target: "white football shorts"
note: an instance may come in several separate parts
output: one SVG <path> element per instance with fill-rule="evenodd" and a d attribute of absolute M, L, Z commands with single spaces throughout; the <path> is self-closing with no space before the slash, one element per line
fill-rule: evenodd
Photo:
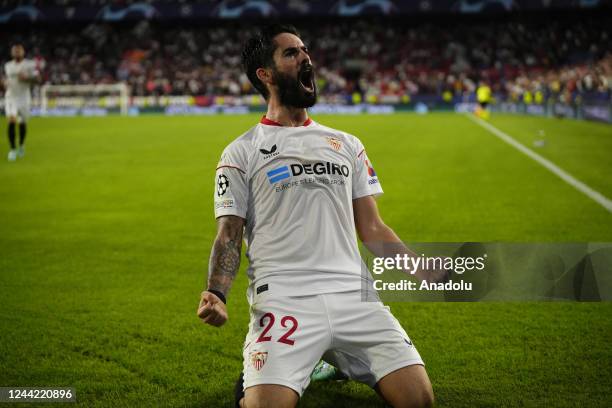
<path fill-rule="evenodd" d="M 20 100 L 9 98 L 5 98 L 5 117 L 17 117 L 19 123 L 23 123 L 27 122 L 30 116 L 31 103 L 26 100 Z"/>
<path fill-rule="evenodd" d="M 309 384 L 312 371 L 321 358 L 334 365 L 350 378 L 373 387 L 384 376 L 403 367 L 417 364 L 424 365 L 423 361 L 406 333 L 387 307 L 380 302 L 362 302 L 360 290 L 348 292 L 289 297 L 267 296 L 266 291 L 255 298 L 250 310 L 250 324 L 243 351 L 244 365 L 244 389 L 261 384 L 274 384 L 286 386 L 296 391 L 300 396 Z"/>

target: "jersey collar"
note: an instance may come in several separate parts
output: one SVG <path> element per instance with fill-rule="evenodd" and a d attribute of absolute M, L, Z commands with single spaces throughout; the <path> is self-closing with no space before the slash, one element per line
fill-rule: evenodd
<path fill-rule="evenodd" d="M 275 121 L 269 119 L 264 115 L 259 123 L 271 126 L 277 126 L 282 127 L 283 125 Z M 301 125 L 303 126 L 307 126 L 311 124 L 312 122 L 313 121 L 309 118 Z"/>

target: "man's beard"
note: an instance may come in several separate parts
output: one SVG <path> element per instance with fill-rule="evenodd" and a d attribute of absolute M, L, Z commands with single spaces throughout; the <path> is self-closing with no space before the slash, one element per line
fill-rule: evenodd
<path fill-rule="evenodd" d="M 314 72 L 312 66 L 303 66 L 296 79 L 287 74 L 279 72 L 273 67 L 273 78 L 274 82 L 277 86 L 281 105 L 296 108 L 308 108 L 314 105 L 317 99 L 317 91 L 314 76 Z M 306 82 L 310 82 L 310 86 L 312 87 L 312 91 L 307 90 L 299 79 L 302 79 Z"/>

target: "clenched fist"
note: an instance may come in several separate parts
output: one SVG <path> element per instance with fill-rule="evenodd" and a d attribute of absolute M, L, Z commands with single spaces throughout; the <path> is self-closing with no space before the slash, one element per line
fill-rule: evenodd
<path fill-rule="evenodd" d="M 201 293 L 201 298 L 197 313 L 198 317 L 203 320 L 203 322 L 219 328 L 227 321 L 228 317 L 226 306 L 216 295 L 207 291 Z"/>

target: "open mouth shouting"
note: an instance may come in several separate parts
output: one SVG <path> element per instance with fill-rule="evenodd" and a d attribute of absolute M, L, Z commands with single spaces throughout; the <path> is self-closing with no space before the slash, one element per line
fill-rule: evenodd
<path fill-rule="evenodd" d="M 312 106 L 316 103 L 317 93 L 313 67 L 311 64 L 305 64 L 300 67 L 296 77 L 292 74 L 279 72 L 278 70 L 273 70 L 273 78 L 278 88 L 280 101 L 282 105 L 300 108 L 308 108 Z"/>
<path fill-rule="evenodd" d="M 298 80 L 301 85 L 305 91 L 309 93 L 313 93 L 315 89 L 314 79 L 314 75 L 313 66 L 309 64 L 303 65 L 298 74 Z"/>

